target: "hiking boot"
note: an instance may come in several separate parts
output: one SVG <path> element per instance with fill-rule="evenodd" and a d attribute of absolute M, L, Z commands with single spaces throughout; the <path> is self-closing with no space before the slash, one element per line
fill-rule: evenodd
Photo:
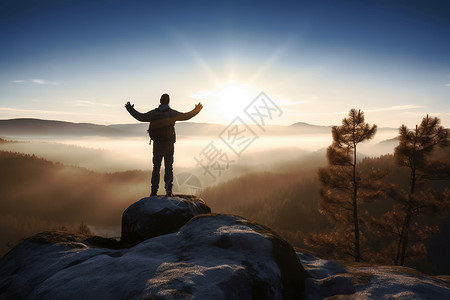
<path fill-rule="evenodd" d="M 157 191 L 152 191 L 150 195 L 150 197 L 155 196 L 157 196 Z"/>
<path fill-rule="evenodd" d="M 173 193 L 168 191 L 167 193 L 166 191 L 166 197 L 172 197 L 175 195 Z"/>

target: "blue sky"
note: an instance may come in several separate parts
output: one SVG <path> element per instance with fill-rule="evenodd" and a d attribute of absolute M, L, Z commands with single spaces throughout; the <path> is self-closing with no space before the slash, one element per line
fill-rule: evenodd
<path fill-rule="evenodd" d="M 200 100 L 206 107 L 194 121 L 227 123 L 241 114 L 243 109 L 261 90 L 283 109 L 283 117 L 275 122 L 286 125 L 298 122 L 326 125 L 338 124 L 352 107 L 365 111 L 367 121 L 383 127 L 414 126 L 426 113 L 440 117 L 445 126 L 450 127 L 450 5 L 443 1 L 250 1 L 160 1 L 18 1 L 1 1 L 0 11 L 0 119 L 26 117 L 106 124 L 135 122 L 122 107 L 127 100 L 135 103 L 137 109 L 145 111 L 157 106 L 161 93 L 171 94 L 171 106 L 181 111 L 188 111 Z"/>

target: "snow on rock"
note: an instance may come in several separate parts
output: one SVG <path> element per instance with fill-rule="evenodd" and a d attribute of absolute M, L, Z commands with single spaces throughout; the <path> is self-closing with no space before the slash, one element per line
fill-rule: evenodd
<path fill-rule="evenodd" d="M 259 299 L 304 299 L 304 279 L 305 271 L 292 247 L 269 229 L 240 217 L 227 215 L 210 215 L 196 216 L 176 232 L 151 238 L 129 248 L 122 248 L 122 244 L 113 240 L 97 237 L 90 237 L 60 232 L 46 232 L 27 239 L 12 250 L 0 260 L 0 299 Z"/>
<path fill-rule="evenodd" d="M 337 295 L 347 295 L 352 294 L 356 291 L 350 278 L 341 275 L 347 273 L 346 269 L 336 262 L 334 261 L 321 259 L 311 254 L 307 254 L 297 253 L 297 254 L 303 265 L 306 271 L 307 275 L 305 282 L 305 287 L 307 295 L 307 299 L 321 299 Z"/>
<path fill-rule="evenodd" d="M 428 276 L 409 268 L 394 266 L 366 266 L 362 264 L 351 264 L 345 267 L 334 261 L 321 259 L 309 254 L 297 253 L 300 260 L 306 271 L 305 289 L 307 295 L 306 299 L 322 299 L 330 297 L 342 299 L 426 299 L 441 300 L 450 299 L 450 283 L 438 277 Z"/>
<path fill-rule="evenodd" d="M 173 197 L 155 196 L 141 199 L 128 207 L 124 212 L 122 218 L 122 232 L 121 236 L 122 242 L 132 245 L 136 244 L 150 238 L 165 234 L 174 232 L 189 221 L 193 217 L 200 214 L 206 214 L 211 212 L 210 208 L 206 205 L 204 201 L 199 198 L 192 196 L 186 196 L 181 196 Z"/>

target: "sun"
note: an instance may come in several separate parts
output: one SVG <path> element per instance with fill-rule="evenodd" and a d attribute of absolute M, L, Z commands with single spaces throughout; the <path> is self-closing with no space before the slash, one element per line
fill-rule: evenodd
<path fill-rule="evenodd" d="M 238 84 L 233 82 L 225 85 L 221 85 L 215 90 L 208 93 L 208 101 L 214 109 L 216 114 L 220 117 L 221 121 L 230 122 L 242 112 L 245 108 L 257 95 L 257 93 L 250 86 Z"/>

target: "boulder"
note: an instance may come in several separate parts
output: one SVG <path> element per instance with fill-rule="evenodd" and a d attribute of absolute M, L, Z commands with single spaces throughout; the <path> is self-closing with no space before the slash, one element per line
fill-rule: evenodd
<path fill-rule="evenodd" d="M 184 195 L 173 197 L 156 196 L 144 198 L 130 205 L 124 212 L 122 216 L 122 226 L 121 241 L 126 244 L 133 245 L 137 244 L 149 238 L 174 232 L 189 221 L 192 218 L 200 214 L 206 214 L 211 212 L 210 208 L 206 205 L 204 201 L 197 197 Z"/>
<path fill-rule="evenodd" d="M 131 247 L 121 248 L 119 243 L 114 243 L 111 239 L 94 238 L 58 232 L 46 232 L 28 239 L 17 246 L 0 260 L 0 298 L 5 299 L 304 299 L 305 272 L 298 257 L 290 245 L 279 237 L 270 229 L 240 217 L 228 215 L 209 215 L 196 216 L 176 232 L 151 238 Z"/>

